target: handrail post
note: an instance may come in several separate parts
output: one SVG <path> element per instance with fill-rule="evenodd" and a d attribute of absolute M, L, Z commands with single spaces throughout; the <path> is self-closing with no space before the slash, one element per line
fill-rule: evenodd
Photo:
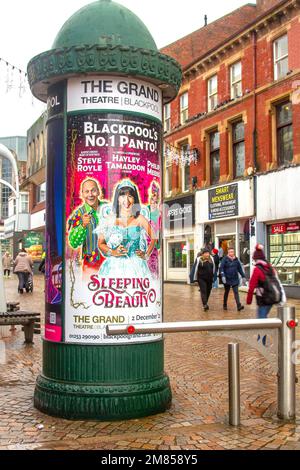
<path fill-rule="evenodd" d="M 296 365 L 293 357 L 295 346 L 295 340 L 296 336 L 295 331 L 295 327 L 297 324 L 295 307 L 288 306 L 278 307 L 278 315 L 282 322 L 282 326 L 279 330 L 279 354 L 278 359 L 279 363 L 278 378 L 278 418 L 284 420 L 294 420 L 296 415 Z"/>
<path fill-rule="evenodd" d="M 229 383 L 229 424 L 233 426 L 240 426 L 240 366 L 239 343 L 228 343 L 228 361 Z"/>

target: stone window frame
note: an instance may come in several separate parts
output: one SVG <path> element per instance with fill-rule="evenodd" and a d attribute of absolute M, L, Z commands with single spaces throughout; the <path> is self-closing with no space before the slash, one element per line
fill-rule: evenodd
<path fill-rule="evenodd" d="M 214 74 L 207 78 L 207 108 L 208 112 L 213 112 L 218 103 L 218 88 L 219 82 L 218 77 L 218 73 L 214 73 Z M 216 88 L 213 90 L 211 90 L 210 85 L 213 79 L 215 79 L 216 77 Z M 213 97 L 216 97 L 216 102 L 213 107 L 211 101 Z"/>
<path fill-rule="evenodd" d="M 186 122 L 189 116 L 189 94 L 188 90 L 187 90 L 180 94 L 179 98 L 180 108 L 180 125 L 184 125 Z M 185 96 L 187 98 L 187 102 L 186 106 L 183 106 L 183 102 Z"/>
<path fill-rule="evenodd" d="M 242 60 L 237 60 L 239 61 L 236 61 L 230 65 L 230 95 L 231 99 L 237 99 L 241 97 L 242 97 L 243 92 L 242 85 L 243 69 L 242 64 Z M 240 75 L 240 79 L 235 81 L 233 79 L 233 70 L 236 65 L 237 65 L 240 64 L 240 68 L 241 70 Z M 238 95 L 237 96 L 234 91 L 235 89 L 236 84 L 237 85 L 240 84 L 240 94 Z"/>
<path fill-rule="evenodd" d="M 281 31 L 281 34 L 273 38 L 273 77 L 276 81 L 281 79 L 285 77 L 286 75 L 287 74 L 280 76 L 278 74 L 278 70 L 277 65 L 282 61 L 286 59 L 290 60 L 289 59 L 289 43 L 288 32 L 286 31 Z M 279 58 L 276 58 L 276 43 L 280 40 L 284 38 L 285 36 L 287 39 L 287 54 L 286 54 Z M 289 67 L 289 63 L 288 61 L 287 71 L 288 73 Z"/>

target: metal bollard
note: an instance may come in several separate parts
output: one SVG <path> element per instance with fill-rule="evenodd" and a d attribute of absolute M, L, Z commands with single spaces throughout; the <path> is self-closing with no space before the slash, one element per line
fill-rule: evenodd
<path fill-rule="evenodd" d="M 285 420 L 291 420 L 295 419 L 296 413 L 296 365 L 292 362 L 292 358 L 295 348 L 295 341 L 296 335 L 295 328 L 297 325 L 295 307 L 288 306 L 278 307 L 278 316 L 282 322 L 282 326 L 279 330 L 279 355 L 278 359 L 279 363 L 278 378 L 278 418 Z"/>
<path fill-rule="evenodd" d="M 229 383 L 229 424 L 233 426 L 240 426 L 240 370 L 239 347 L 239 343 L 229 343 L 228 346 L 228 361 Z"/>

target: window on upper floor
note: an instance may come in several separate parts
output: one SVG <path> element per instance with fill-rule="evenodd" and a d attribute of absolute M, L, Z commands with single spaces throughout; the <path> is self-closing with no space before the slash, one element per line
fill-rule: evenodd
<path fill-rule="evenodd" d="M 232 124 L 232 131 L 233 153 L 233 168 L 234 178 L 238 178 L 244 176 L 245 168 L 245 127 L 243 121 L 239 121 Z"/>
<path fill-rule="evenodd" d="M 208 80 L 208 112 L 213 111 L 217 105 L 218 103 L 218 77 L 219 76 L 215 75 Z"/>
<path fill-rule="evenodd" d="M 287 34 L 286 34 L 275 40 L 273 44 L 274 52 L 274 79 L 277 80 L 283 77 L 287 74 L 288 70 L 288 38 Z"/>
<path fill-rule="evenodd" d="M 45 182 L 40 185 L 36 187 L 36 202 L 37 204 L 46 200 L 46 184 Z"/>
<path fill-rule="evenodd" d="M 291 163 L 293 160 L 293 135 L 292 112 L 292 102 L 287 101 L 276 106 L 276 116 L 277 138 L 277 155 L 278 165 L 283 165 Z"/>
<path fill-rule="evenodd" d="M 234 63 L 230 68 L 230 75 L 231 95 L 231 99 L 235 99 L 241 97 L 242 95 L 242 66 L 241 61 Z"/>
<path fill-rule="evenodd" d="M 189 158 L 190 154 L 190 146 L 188 142 L 185 142 L 180 144 L 181 163 L 182 175 L 182 191 L 187 193 L 190 189 L 191 182 L 190 167 L 190 162 Z"/>
<path fill-rule="evenodd" d="M 217 131 L 210 133 L 210 166 L 211 184 L 216 184 L 219 182 L 220 178 L 220 133 Z"/>
<path fill-rule="evenodd" d="M 29 213 L 29 195 L 27 194 L 22 194 L 20 195 L 21 201 L 21 213 Z"/>
<path fill-rule="evenodd" d="M 171 104 L 169 103 L 164 106 L 164 132 L 169 132 L 171 129 Z"/>
<path fill-rule="evenodd" d="M 170 157 L 167 157 L 166 162 L 165 181 L 165 195 L 167 196 L 171 195 L 172 191 L 172 161 Z"/>
<path fill-rule="evenodd" d="M 180 97 L 180 124 L 182 125 L 187 121 L 188 117 L 188 92 L 184 92 Z"/>

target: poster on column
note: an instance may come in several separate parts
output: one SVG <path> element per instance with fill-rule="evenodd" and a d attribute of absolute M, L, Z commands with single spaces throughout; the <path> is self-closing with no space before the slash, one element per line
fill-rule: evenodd
<path fill-rule="evenodd" d="M 160 237 L 161 229 L 161 175 L 160 160 L 161 124 L 151 117 L 123 113 L 119 111 L 101 112 L 85 109 L 90 105 L 83 102 L 81 110 L 68 112 L 67 182 L 66 215 L 65 320 L 65 341 L 70 343 L 93 344 L 125 344 L 158 340 L 160 335 L 140 335 L 108 337 L 106 333 L 106 326 L 162 322 L 161 247 Z M 78 96 L 78 86 L 73 80 L 68 89 L 68 97 L 72 97 L 72 91 Z M 87 89 L 83 84 L 81 90 Z"/>

